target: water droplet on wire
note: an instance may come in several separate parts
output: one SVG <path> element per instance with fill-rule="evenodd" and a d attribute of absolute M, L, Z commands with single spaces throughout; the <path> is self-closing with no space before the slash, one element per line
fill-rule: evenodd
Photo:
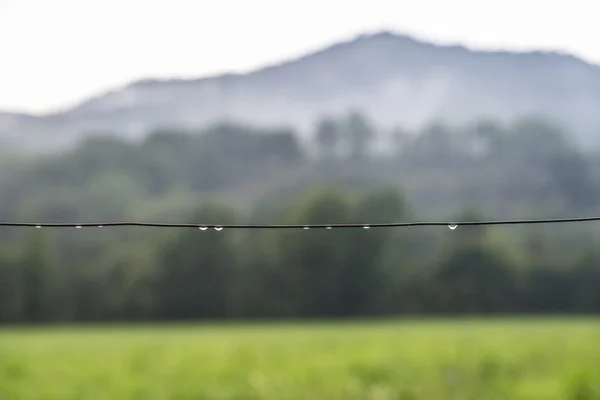
<path fill-rule="evenodd" d="M 79 229 L 83 227 L 81 225 L 77 225 L 76 228 L 77 229 Z"/>
<path fill-rule="evenodd" d="M 449 229 L 451 230 L 455 230 L 457 227 L 457 225 L 455 224 L 451 224 L 453 225 L 448 225 Z"/>
<path fill-rule="evenodd" d="M 200 226 L 199 229 L 203 231 L 207 230 L 208 228 L 205 226 Z"/>
<path fill-rule="evenodd" d="M 366 225 L 362 227 L 364 228 L 362 229 L 370 229 L 370 226 Z"/>
<path fill-rule="evenodd" d="M 219 231 L 223 230 L 223 227 L 219 226 L 215 226 L 214 229 L 217 231 Z"/>
<path fill-rule="evenodd" d="M 331 226 L 327 226 L 326 228 L 327 230 L 331 230 L 333 228 Z"/>
<path fill-rule="evenodd" d="M 306 230 L 310 229 L 310 227 L 306 226 L 302 228 Z"/>
<path fill-rule="evenodd" d="M 36 225 L 35 228 L 39 229 L 43 226 L 40 225 Z"/>

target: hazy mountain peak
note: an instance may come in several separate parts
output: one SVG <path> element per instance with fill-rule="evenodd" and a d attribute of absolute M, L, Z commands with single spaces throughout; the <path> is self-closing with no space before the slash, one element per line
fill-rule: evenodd
<path fill-rule="evenodd" d="M 511 118 L 524 114 L 537 114 L 551 117 L 571 128 L 578 137 L 590 139 L 600 128 L 600 68 L 567 54 L 545 51 L 526 52 L 496 51 L 475 51 L 460 45 L 441 45 L 431 43 L 406 35 L 382 31 L 358 36 L 295 59 L 281 62 L 244 74 L 231 74 L 193 79 L 144 79 L 97 96 L 72 109 L 31 122 L 26 116 L 10 117 L 0 114 L 0 137 L 19 132 L 18 138 L 43 145 L 42 139 L 51 138 L 56 145 L 68 144 L 92 131 L 114 132 L 134 139 L 159 126 L 199 127 L 226 119 L 265 125 L 294 125 L 306 132 L 322 114 L 342 113 L 351 108 L 359 108 L 370 114 L 381 126 L 405 125 L 418 126 L 432 119 L 461 122 L 484 116 Z"/>

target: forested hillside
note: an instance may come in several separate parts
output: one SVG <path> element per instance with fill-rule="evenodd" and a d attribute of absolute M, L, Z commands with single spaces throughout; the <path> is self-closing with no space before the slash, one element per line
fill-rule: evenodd
<path fill-rule="evenodd" d="M 390 130 L 378 128 L 366 115 L 354 112 L 320 120 L 308 142 L 290 128 L 266 129 L 238 124 L 218 124 L 200 133 L 165 129 L 150 134 L 141 144 L 108 137 L 91 138 L 70 152 L 44 156 L 12 153 L 0 159 L 0 219 L 6 221 L 52 222 L 89 222 L 122 220 L 207 223 L 322 223 L 407 221 L 445 219 L 458 220 L 587 216 L 600 212 L 600 152 L 593 148 L 579 148 L 569 140 L 570 134 L 540 119 L 523 118 L 506 125 L 488 119 L 457 127 L 433 123 L 416 132 L 401 128 Z M 0 236 L 0 322 L 33 322 L 136 319 L 343 317 L 430 313 L 600 312 L 600 250 L 600 226 L 592 224 L 534 226 L 384 229 L 271 231 L 267 230 L 172 230 L 141 228 L 60 229 L 2 228 Z"/>

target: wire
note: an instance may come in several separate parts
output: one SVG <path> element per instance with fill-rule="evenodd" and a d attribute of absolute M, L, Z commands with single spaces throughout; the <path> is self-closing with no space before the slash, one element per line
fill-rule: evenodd
<path fill-rule="evenodd" d="M 402 227 L 425 226 L 447 226 L 453 229 L 459 226 L 504 225 L 540 224 L 557 223 L 568 223 L 600 221 L 600 217 L 584 217 L 582 218 L 544 219 L 532 220 L 508 220 L 486 221 L 458 222 L 451 221 L 447 222 L 403 222 L 381 223 L 305 224 L 229 224 L 156 223 L 134 222 L 109 222 L 87 223 L 35 223 L 13 222 L 0 222 L 0 227 L 22 227 L 45 228 L 94 228 L 131 226 L 142 227 L 177 228 L 213 229 L 217 230 L 226 229 L 324 229 L 357 228 L 385 228 Z"/>

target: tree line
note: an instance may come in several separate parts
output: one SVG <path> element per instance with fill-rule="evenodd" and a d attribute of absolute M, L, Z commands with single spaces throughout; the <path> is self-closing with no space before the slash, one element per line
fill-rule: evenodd
<path fill-rule="evenodd" d="M 234 318 L 334 318 L 429 314 L 574 312 L 593 313 L 600 310 L 600 253 L 596 250 L 598 227 L 583 224 L 575 226 L 497 227 L 460 226 L 455 230 L 433 227 L 309 230 L 156 230 L 139 228 L 63 230 L 5 228 L 0 239 L 0 321 L 4 323 L 92 321 L 217 319 Z M 0 213 L 1 219 L 61 222 L 135 219 L 206 223 L 324 223 L 410 221 L 437 218 L 456 220 L 587 215 L 597 210 L 599 166 L 595 149 L 580 149 L 568 140 L 568 135 L 546 121 L 529 118 L 507 125 L 485 120 L 459 129 L 434 123 L 417 132 L 378 129 L 358 112 L 337 118 L 325 118 L 316 125 L 312 141 L 304 145 L 294 130 L 251 128 L 222 123 L 201 133 L 159 130 L 138 144 L 114 138 L 92 138 L 70 152 L 57 155 L 12 157 L 0 173 Z M 377 140 L 386 144 L 381 152 L 376 150 Z"/>

